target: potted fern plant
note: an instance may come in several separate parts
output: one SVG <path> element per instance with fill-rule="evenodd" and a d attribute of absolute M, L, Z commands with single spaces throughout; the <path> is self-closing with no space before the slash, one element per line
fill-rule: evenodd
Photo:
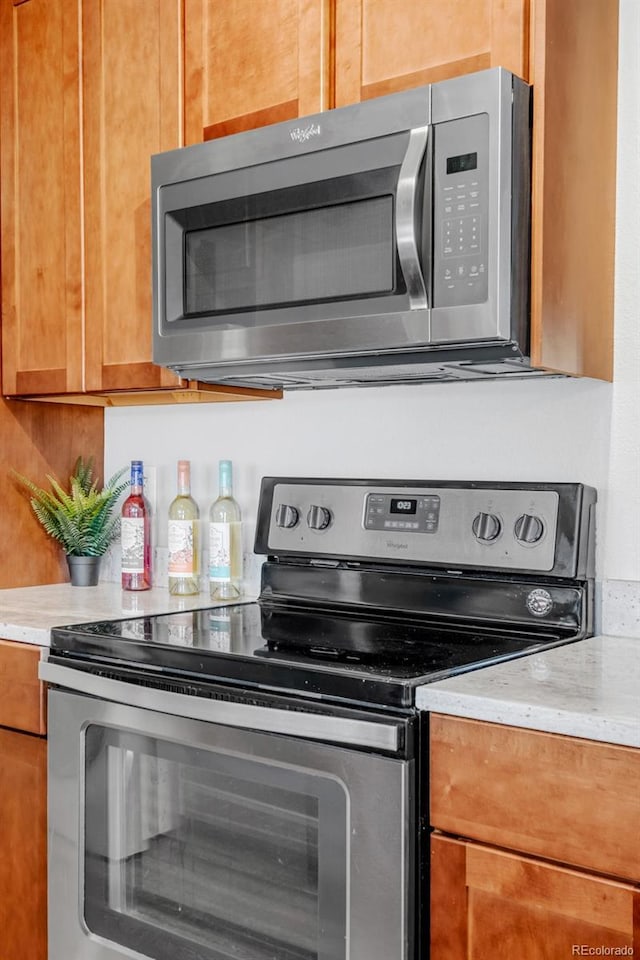
<path fill-rule="evenodd" d="M 119 497 L 127 486 L 127 482 L 120 482 L 126 468 L 117 471 L 100 491 L 94 475 L 93 456 L 86 461 L 81 456 L 76 461 L 69 483 L 69 489 L 65 490 L 55 477 L 47 475 L 51 490 L 45 490 L 26 477 L 13 471 L 15 477 L 31 494 L 31 507 L 48 535 L 62 544 L 66 555 L 72 586 L 90 586 L 98 584 L 100 560 L 119 531 L 119 514 L 113 514 Z"/>

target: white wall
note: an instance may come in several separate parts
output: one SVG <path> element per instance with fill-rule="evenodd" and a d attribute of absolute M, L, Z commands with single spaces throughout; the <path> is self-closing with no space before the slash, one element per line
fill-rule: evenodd
<path fill-rule="evenodd" d="M 599 580 L 640 582 L 640 325 L 637 318 L 640 299 L 640 246 L 638 188 L 640 118 L 638 114 L 640 27 L 639 0 L 621 0 L 618 213 L 615 350 L 615 383 L 550 378 L 506 383 L 494 382 L 350 389 L 285 394 L 285 400 L 251 403 L 115 409 L 106 411 L 106 468 L 108 472 L 136 457 L 158 467 L 158 516 L 163 517 L 173 493 L 176 459 L 192 459 L 194 495 L 206 509 L 217 488 L 216 465 L 219 458 L 233 459 L 237 493 L 248 522 L 247 543 L 251 538 L 260 478 L 267 474 L 396 478 L 582 481 L 598 488 L 600 500 L 597 565 Z M 163 523 L 159 528 L 159 544 L 167 544 Z"/>

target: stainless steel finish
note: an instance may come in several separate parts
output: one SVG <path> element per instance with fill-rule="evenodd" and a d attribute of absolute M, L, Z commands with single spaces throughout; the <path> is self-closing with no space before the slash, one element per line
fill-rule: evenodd
<path fill-rule="evenodd" d="M 516 522 L 514 529 L 514 534 L 519 542 L 532 544 L 537 543 L 541 538 L 544 532 L 544 525 L 539 517 L 533 516 L 529 514 L 523 514 Z"/>
<path fill-rule="evenodd" d="M 482 114 L 489 115 L 488 154 L 486 161 L 486 183 L 480 182 L 480 188 L 487 196 L 487 255 L 488 295 L 485 302 L 454 306 L 431 307 L 431 339 L 434 344 L 474 338 L 512 339 L 511 280 L 513 248 L 528 231 L 528 223 L 517 223 L 512 227 L 511 216 L 514 199 L 512 195 L 512 116 L 513 98 L 511 76 L 504 71 L 484 71 L 478 74 L 459 77 L 432 85 L 432 120 L 437 132 L 438 126 L 465 117 L 474 118 Z M 457 137 L 461 138 L 459 149 L 464 151 L 464 127 L 457 122 Z M 434 209 L 437 203 L 437 175 L 434 174 Z M 434 167 L 437 171 L 439 157 L 435 156 Z M 434 270 L 439 268 L 435 259 Z"/>
<path fill-rule="evenodd" d="M 169 715 L 273 734 L 282 734 L 313 740 L 321 740 L 393 751 L 398 750 L 398 728 L 383 722 L 353 720 L 348 718 L 260 707 L 248 704 L 211 700 L 141 686 L 94 675 L 42 660 L 39 666 L 40 680 L 103 699 L 146 710 L 155 710 Z"/>
<path fill-rule="evenodd" d="M 551 571 L 554 566 L 559 495 L 554 490 L 464 488 L 428 486 L 373 486 L 338 484 L 302 484 L 278 482 L 275 488 L 269 530 L 269 550 L 290 551 L 310 555 L 361 556 L 373 559 L 399 559 L 429 564 L 471 565 L 478 568 L 499 567 L 510 570 Z M 372 496 L 382 497 L 387 503 L 390 497 L 439 498 L 439 505 L 429 528 L 425 521 L 418 530 L 395 527 L 376 529 L 366 527 L 368 508 Z M 332 517 L 331 526 L 321 530 L 308 530 L 303 527 L 287 530 L 277 526 L 276 512 L 282 503 L 295 507 L 301 515 L 306 515 L 312 505 L 330 510 Z M 544 521 L 544 533 L 536 544 L 518 542 L 514 533 L 516 521 L 525 513 L 534 514 Z M 496 519 L 482 526 L 483 535 L 493 531 L 493 539 L 477 540 L 474 529 L 477 515 L 486 515 Z"/>
<path fill-rule="evenodd" d="M 170 716 L 53 689 L 49 695 L 49 960 L 149 960 L 90 932 L 84 923 L 83 910 L 85 809 L 84 738 L 88 725 L 109 727 L 246 759 L 249 774 L 252 763 L 268 764 L 304 778 L 331 779 L 341 785 L 347 797 L 348 823 L 345 839 L 347 846 L 347 935 L 341 960 L 410 960 L 408 931 L 410 927 L 409 883 L 412 867 L 415 823 L 411 797 L 414 763 L 296 739 L 283 738 Z M 383 829 L 371 830 L 374 823 L 384 824 Z"/>
<path fill-rule="evenodd" d="M 283 528 L 293 528 L 299 523 L 299 514 L 296 509 L 288 505 L 282 504 L 278 509 L 276 517 L 276 523 Z"/>
<path fill-rule="evenodd" d="M 399 173 L 396 195 L 396 215 L 395 224 L 398 255 L 408 292 L 410 309 L 415 310 L 426 310 L 428 306 L 427 292 L 421 266 L 416 234 L 418 194 L 418 174 L 428 144 L 429 126 L 411 130 L 407 152 Z M 428 324 L 428 315 L 424 319 Z M 428 340 L 428 328 L 425 333 Z"/>
<path fill-rule="evenodd" d="M 473 519 L 472 528 L 475 537 L 481 541 L 491 542 L 499 536 L 502 530 L 501 520 L 493 514 L 481 512 Z"/>
<path fill-rule="evenodd" d="M 230 384 L 307 389 L 394 382 L 422 382 L 532 375 L 528 359 L 528 165 L 529 161 L 528 86 L 501 67 L 289 122 L 152 157 L 154 360 L 187 377 Z M 256 310 L 219 317 L 180 320 L 182 283 L 164 260 L 165 245 L 174 246 L 173 266 L 182 262 L 179 228 L 170 210 L 210 203 L 209 177 L 218 198 L 256 195 L 288 185 L 318 184 L 327 179 L 398 168 L 399 174 L 395 200 L 398 257 L 408 292 Z M 488 255 L 488 298 L 486 302 L 437 307 L 431 301 L 431 252 L 420 249 L 433 246 L 428 226 L 419 239 L 410 227 L 420 219 L 430 225 L 433 153 L 438 127 L 479 114 L 489 114 Z M 425 175 L 423 192 L 420 169 L 423 149 Z M 314 135 L 301 140 L 300 130 L 313 129 Z"/>
<path fill-rule="evenodd" d="M 307 515 L 307 524 L 310 529 L 317 530 L 324 530 L 330 525 L 332 517 L 330 510 L 324 507 L 312 504 L 309 509 Z"/>

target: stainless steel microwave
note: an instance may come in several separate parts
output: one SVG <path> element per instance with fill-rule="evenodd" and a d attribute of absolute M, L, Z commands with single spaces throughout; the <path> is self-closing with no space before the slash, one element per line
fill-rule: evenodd
<path fill-rule="evenodd" d="M 531 154 L 530 87 L 503 68 L 495 68 L 327 112 L 152 156 L 153 300 L 153 360 L 185 377 L 211 382 L 292 388 L 520 375 L 529 369 L 530 158 Z"/>

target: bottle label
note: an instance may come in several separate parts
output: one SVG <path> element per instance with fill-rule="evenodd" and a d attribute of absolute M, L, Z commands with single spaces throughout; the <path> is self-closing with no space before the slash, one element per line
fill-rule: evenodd
<path fill-rule="evenodd" d="M 231 577 L 231 532 L 229 523 L 221 523 L 211 522 L 209 526 L 209 581 L 229 581 Z"/>
<path fill-rule="evenodd" d="M 192 578 L 194 571 L 194 522 L 189 520 L 168 520 L 168 570 L 169 576 L 176 578 Z"/>
<path fill-rule="evenodd" d="M 121 517 L 121 547 L 122 551 L 121 568 L 122 573 L 131 574 L 144 574 L 144 518 L 137 518 Z"/>

